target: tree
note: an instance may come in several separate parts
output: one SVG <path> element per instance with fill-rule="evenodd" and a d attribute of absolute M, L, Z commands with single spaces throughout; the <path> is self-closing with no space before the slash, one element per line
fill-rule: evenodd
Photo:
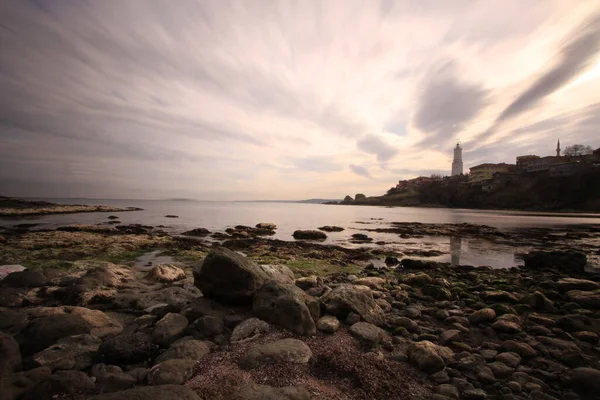
<path fill-rule="evenodd" d="M 574 144 L 576 145 L 568 146 L 564 149 L 563 154 L 565 156 L 576 156 L 589 155 L 593 153 L 593 149 L 588 145 L 586 146 L 578 144 Z"/>

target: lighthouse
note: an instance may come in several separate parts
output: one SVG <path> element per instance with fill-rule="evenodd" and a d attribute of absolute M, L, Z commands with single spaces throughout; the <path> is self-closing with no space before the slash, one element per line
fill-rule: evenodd
<path fill-rule="evenodd" d="M 454 147 L 454 158 L 452 164 L 452 170 L 451 175 L 454 176 L 463 174 L 462 150 L 462 148 L 459 142 L 458 144 L 457 142 L 455 149 Z"/>

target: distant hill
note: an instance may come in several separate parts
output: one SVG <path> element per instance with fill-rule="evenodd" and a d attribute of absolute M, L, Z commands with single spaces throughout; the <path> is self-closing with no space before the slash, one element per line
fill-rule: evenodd
<path fill-rule="evenodd" d="M 329 202 L 337 202 L 342 201 L 339 199 L 308 199 L 304 200 L 252 200 L 238 201 L 236 202 L 269 203 L 296 203 L 317 204 L 323 204 Z"/>

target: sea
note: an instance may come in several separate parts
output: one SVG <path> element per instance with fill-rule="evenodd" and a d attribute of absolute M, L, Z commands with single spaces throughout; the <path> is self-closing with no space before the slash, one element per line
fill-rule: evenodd
<path fill-rule="evenodd" d="M 391 222 L 450 223 L 454 224 L 465 223 L 490 226 L 505 230 L 540 227 L 561 229 L 584 224 L 600 225 L 600 214 L 567 214 L 437 208 L 354 206 L 283 202 L 223 202 L 180 200 L 126 200 L 104 199 L 71 199 L 38 199 L 64 204 L 82 204 L 121 207 L 140 207 L 142 211 L 110 213 L 85 213 L 39 216 L 22 218 L 0 219 L 0 226 L 10 226 L 23 223 L 39 224 L 33 229 L 50 229 L 70 224 L 108 224 L 108 215 L 116 215 L 122 224 L 141 224 L 161 227 L 164 231 L 177 235 L 194 228 L 202 227 L 214 232 L 238 225 L 253 226 L 264 221 L 277 224 L 276 234 L 271 238 L 293 241 L 292 233 L 299 229 L 315 229 L 324 225 L 335 225 L 343 227 L 345 231 L 328 233 L 326 244 L 335 244 L 347 247 L 376 247 L 375 242 L 383 241 L 385 249 L 394 252 L 412 254 L 417 258 L 424 258 L 436 261 L 500 268 L 522 265 L 521 255 L 530 249 L 492 243 L 484 239 L 436 236 L 402 239 L 397 234 L 366 232 L 365 229 L 389 227 Z M 349 241 L 353 233 L 366 233 L 375 240 L 370 244 L 356 244 Z M 430 251 L 442 253 L 431 257 L 423 257 L 418 254 Z M 179 218 L 167 218 L 166 215 L 175 215 Z"/>

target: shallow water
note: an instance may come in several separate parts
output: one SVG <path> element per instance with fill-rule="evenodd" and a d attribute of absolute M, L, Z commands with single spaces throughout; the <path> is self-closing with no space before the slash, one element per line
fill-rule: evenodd
<path fill-rule="evenodd" d="M 578 214 L 558 214 L 435 208 L 343 206 L 293 203 L 224 202 L 169 201 L 132 200 L 46 199 L 65 204 L 88 204 L 121 207 L 133 206 L 143 208 L 143 211 L 111 213 L 85 213 L 11 219 L 0 219 L 0 226 L 12 226 L 23 223 L 39 223 L 34 229 L 53 228 L 69 224 L 105 224 L 109 222 L 107 216 L 115 214 L 124 225 L 136 223 L 155 226 L 164 226 L 164 230 L 175 235 L 194 228 L 203 227 L 213 231 L 223 231 L 227 228 L 239 225 L 253 226 L 261 222 L 273 222 L 278 227 L 273 238 L 284 240 L 294 240 L 291 235 L 296 229 L 313 229 L 325 225 L 337 225 L 346 228 L 343 232 L 327 233 L 328 238 L 325 242 L 349 247 L 356 246 L 379 246 L 375 242 L 384 240 L 386 249 L 395 252 L 434 250 L 445 253 L 428 259 L 456 264 L 485 265 L 493 267 L 509 267 L 521 264 L 518 254 L 527 249 L 493 244 L 483 239 L 463 238 L 453 238 L 441 236 L 404 239 L 392 233 L 363 232 L 364 229 L 388 227 L 390 222 L 452 223 L 467 223 L 492 226 L 505 230 L 536 227 L 555 228 L 567 228 L 583 224 L 600 224 L 600 215 Z M 366 233 L 375 240 L 370 244 L 353 244 L 349 242 L 351 235 L 358 232 Z M 180 218 L 166 218 L 170 214 Z"/>

